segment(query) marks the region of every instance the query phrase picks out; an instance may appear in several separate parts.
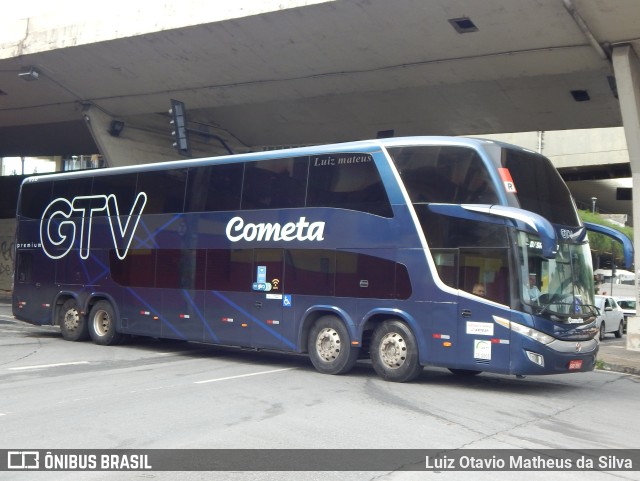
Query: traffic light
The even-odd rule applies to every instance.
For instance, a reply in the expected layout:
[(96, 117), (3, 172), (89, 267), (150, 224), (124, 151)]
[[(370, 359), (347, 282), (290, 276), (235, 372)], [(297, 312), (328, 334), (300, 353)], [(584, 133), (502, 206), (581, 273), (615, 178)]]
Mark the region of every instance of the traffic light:
[(174, 139), (173, 145), (181, 155), (189, 157), (191, 156), (191, 152), (188, 134), (186, 111), (184, 103), (177, 100), (171, 99), (171, 108), (169, 111), (171, 118), (170, 123), (173, 129), (172, 132)]

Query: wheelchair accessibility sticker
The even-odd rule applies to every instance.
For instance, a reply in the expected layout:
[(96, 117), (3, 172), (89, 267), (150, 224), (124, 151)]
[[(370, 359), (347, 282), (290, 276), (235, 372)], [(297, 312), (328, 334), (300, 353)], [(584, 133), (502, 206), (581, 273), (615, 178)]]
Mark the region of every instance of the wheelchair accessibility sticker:
[(292, 296), (290, 295), (283, 295), (282, 299), (283, 303), (283, 307), (292, 307)]

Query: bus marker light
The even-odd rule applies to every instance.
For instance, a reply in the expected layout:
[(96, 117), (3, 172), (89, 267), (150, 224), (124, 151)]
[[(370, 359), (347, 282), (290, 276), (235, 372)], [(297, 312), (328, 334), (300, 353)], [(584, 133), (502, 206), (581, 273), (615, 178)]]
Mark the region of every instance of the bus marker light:
[(181, 314), (178, 316), (182, 319), (189, 319), (190, 317), (190, 315), (186, 314)]
[(153, 320), (159, 320), (159, 317), (157, 316), (153, 316)]
[(507, 339), (492, 338), (491, 341), (492, 343), (497, 344), (508, 344), (511, 342)]
[(140, 314), (143, 315), (149, 316), (151, 314), (150, 311), (145, 311), (144, 310), (140, 311)]
[(583, 361), (579, 359), (575, 359), (577, 360), (573, 360), (569, 361), (568, 369), (571, 370), (578, 370), (582, 368)]
[(452, 345), (452, 343), (448, 341), (444, 341), (446, 342), (443, 342), (443, 346), (446, 347), (451, 347)]
[(435, 339), (450, 339), (450, 335), (446, 334), (435, 333), (431, 336)]
[(247, 323), (243, 323), (242, 322), (241, 327), (245, 328), (249, 326), (248, 325)]
[(234, 321), (234, 319), (232, 318), (223, 317), (221, 320), (222, 322), (227, 323), (233, 323)]
[(358, 346), (360, 344), (359, 341), (353, 341), (350, 343), (354, 346)]

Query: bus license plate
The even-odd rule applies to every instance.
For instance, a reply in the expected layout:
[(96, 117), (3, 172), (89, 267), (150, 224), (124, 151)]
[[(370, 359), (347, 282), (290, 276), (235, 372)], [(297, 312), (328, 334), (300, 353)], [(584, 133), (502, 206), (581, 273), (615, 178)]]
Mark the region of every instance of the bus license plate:
[(568, 365), (569, 370), (578, 370), (582, 368), (582, 365), (583, 361), (581, 360), (571, 360), (569, 363), (569, 367)]

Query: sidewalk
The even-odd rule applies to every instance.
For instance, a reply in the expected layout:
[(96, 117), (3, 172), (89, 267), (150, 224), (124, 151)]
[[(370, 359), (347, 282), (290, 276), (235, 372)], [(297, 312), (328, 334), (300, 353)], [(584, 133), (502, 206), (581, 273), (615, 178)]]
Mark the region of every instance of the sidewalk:
[[(625, 373), (640, 376), (640, 351), (631, 351), (626, 349), (626, 335), (621, 339), (614, 339), (609, 336), (605, 340), (601, 342), (597, 362), (596, 369)], [(4, 291), (0, 291), (0, 305), (5, 305), (10, 308), (11, 299), (9, 295), (5, 295)]]
[(597, 368), (604, 370), (626, 373), (636, 375), (640, 375), (640, 351), (633, 351), (626, 349), (626, 336), (619, 340), (615, 340), (607, 338), (601, 342), (598, 358)]

